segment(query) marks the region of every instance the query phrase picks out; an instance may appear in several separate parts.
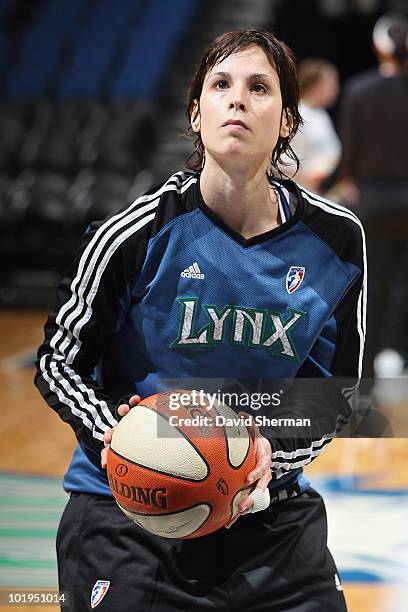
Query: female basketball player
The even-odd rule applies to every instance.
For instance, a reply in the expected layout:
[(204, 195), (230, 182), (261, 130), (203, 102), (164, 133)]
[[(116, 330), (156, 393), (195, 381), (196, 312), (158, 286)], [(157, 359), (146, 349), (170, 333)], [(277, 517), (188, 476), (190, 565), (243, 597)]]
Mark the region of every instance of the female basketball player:
[[(192, 172), (178, 172), (106, 221), (92, 225), (74, 265), (59, 287), (59, 306), (49, 318), (38, 357), (37, 385), (48, 402), (74, 428), (79, 444), (63, 484), (71, 496), (62, 518), (57, 540), (60, 588), (70, 592), (70, 609), (83, 611), (97, 606), (111, 611), (242, 610), (345, 611), (345, 603), (335, 565), (327, 548), (327, 527), (323, 501), (302, 475), (302, 466), (314, 459), (351, 415), (347, 397), (353, 392), (338, 377), (359, 379), (364, 339), (365, 296), (362, 229), (353, 214), (281, 178), (280, 155), (291, 154), (290, 142), (300, 123), (295, 63), (289, 48), (270, 33), (260, 30), (240, 30), (221, 35), (207, 48), (191, 82), (187, 113), (195, 143), (195, 159), (188, 164)], [(102, 465), (106, 466), (106, 448), (118, 419), (131, 405), (165, 387), (169, 379), (204, 379), (258, 381), (266, 389), (270, 380), (283, 379), (294, 382), (271, 415), (277, 419), (291, 419), (292, 428), (263, 427), (256, 437), (257, 466), (251, 475), (259, 492), (242, 500), (236, 522), (204, 538), (188, 541), (163, 539), (134, 526), (114, 504)], [(327, 394), (303, 393), (296, 383), (303, 378), (331, 379)]]

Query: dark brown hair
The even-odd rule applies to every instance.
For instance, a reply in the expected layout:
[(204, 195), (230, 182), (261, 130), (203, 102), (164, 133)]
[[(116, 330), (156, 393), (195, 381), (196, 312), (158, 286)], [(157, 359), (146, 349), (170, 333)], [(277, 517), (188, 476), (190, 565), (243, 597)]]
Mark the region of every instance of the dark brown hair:
[[(294, 55), (288, 46), (266, 30), (252, 28), (250, 29), (240, 29), (224, 33), (211, 42), (197, 65), (188, 91), (186, 113), (189, 125), (194, 106), (194, 100), (200, 99), (204, 81), (207, 74), (213, 67), (231, 55), (253, 45), (259, 46), (265, 53), (269, 61), (278, 74), (282, 98), (282, 112), (287, 113), (290, 126), (290, 134), (286, 137), (279, 136), (276, 146), (272, 152), (270, 175), (284, 175), (279, 165), (288, 165), (281, 159), (284, 153), (295, 162), (298, 170), (299, 162), (290, 145), (291, 140), (302, 123), (298, 108), (299, 100), (299, 89)], [(190, 125), (185, 135), (194, 139), (195, 150), (186, 162), (186, 167), (193, 170), (198, 171), (202, 169), (204, 158), (204, 146), (202, 142), (200, 133), (195, 133)]]

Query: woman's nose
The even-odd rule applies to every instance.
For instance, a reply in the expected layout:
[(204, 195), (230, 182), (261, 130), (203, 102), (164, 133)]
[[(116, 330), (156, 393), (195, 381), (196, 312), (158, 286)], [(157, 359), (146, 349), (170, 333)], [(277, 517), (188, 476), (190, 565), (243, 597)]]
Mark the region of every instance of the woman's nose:
[(245, 94), (239, 89), (235, 89), (231, 90), (231, 95), (229, 105), (230, 108), (234, 108), (237, 110), (244, 110), (246, 109), (246, 105)]
[(245, 106), (243, 102), (241, 101), (236, 100), (236, 101), (230, 103), (230, 108), (234, 108), (237, 110), (245, 110)]

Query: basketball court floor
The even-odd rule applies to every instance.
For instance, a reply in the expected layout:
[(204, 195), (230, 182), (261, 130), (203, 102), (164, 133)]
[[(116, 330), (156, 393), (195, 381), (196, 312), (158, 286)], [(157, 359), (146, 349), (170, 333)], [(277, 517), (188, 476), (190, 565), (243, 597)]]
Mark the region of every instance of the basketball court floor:
[[(36, 348), (41, 341), (46, 313), (39, 311), (0, 311), (0, 403), (1, 413), (0, 430), (2, 450), (0, 460), (0, 602), (5, 603), (5, 592), (21, 589), (56, 590), (57, 582), (54, 542), (57, 525), (67, 497), (61, 487), (61, 479), (75, 444), (74, 434), (44, 402), (33, 385), (34, 370), (33, 361)], [(338, 566), (350, 612), (407, 612), (408, 605), (408, 438), (372, 439), (336, 439), (323, 454), (305, 470), (313, 486), (323, 494), (326, 504), (329, 523), (329, 544)], [(36, 610), (58, 610), (53, 606), (36, 606)], [(0, 610), (15, 610), (18, 606), (0, 606)], [(398, 409), (408, 415), (408, 404)]]

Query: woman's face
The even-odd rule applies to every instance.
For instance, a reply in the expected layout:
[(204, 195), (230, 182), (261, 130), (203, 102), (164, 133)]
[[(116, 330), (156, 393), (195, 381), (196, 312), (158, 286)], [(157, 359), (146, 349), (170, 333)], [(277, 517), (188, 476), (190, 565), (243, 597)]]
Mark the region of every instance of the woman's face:
[(217, 159), (224, 158), (260, 165), (268, 161), (280, 135), (284, 137), (289, 133), (285, 112), (282, 120), (282, 102), (279, 78), (261, 47), (254, 45), (231, 55), (213, 67), (205, 77), (199, 104), (199, 112), (194, 120), (195, 112), (192, 113), (194, 131), (200, 131), (207, 158), (210, 155)]

